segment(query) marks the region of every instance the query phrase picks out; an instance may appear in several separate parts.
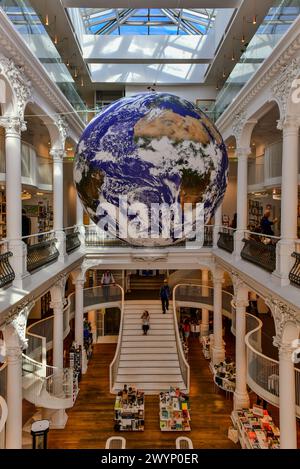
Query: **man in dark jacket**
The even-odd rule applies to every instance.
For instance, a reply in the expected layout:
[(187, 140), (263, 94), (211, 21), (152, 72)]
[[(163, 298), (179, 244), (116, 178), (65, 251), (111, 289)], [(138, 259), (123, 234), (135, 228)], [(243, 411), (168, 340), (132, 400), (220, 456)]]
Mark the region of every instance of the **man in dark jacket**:
[[(22, 237), (29, 236), (31, 233), (31, 221), (29, 217), (27, 216), (26, 211), (25, 209), (22, 209)], [(27, 245), (28, 241), (28, 238), (25, 238), (24, 241)]]
[(270, 214), (271, 214), (269, 210), (266, 210), (263, 217), (262, 218), (260, 223), (261, 231), (264, 235), (274, 236), (274, 232), (272, 228), (272, 226), (277, 222), (277, 218), (272, 221), (269, 220)]
[(162, 311), (164, 315), (169, 308), (169, 306), (170, 290), (167, 280), (165, 279), (163, 284), (160, 289), (160, 295), (162, 306)]

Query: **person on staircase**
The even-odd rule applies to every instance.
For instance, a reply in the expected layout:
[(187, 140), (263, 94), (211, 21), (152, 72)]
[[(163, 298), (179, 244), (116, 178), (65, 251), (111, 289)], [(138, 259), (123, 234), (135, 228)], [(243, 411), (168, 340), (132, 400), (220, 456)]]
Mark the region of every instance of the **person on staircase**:
[(149, 329), (150, 317), (149, 313), (146, 309), (141, 316), (142, 322), (142, 327), (144, 336), (145, 335), (147, 335)]
[(115, 285), (115, 281), (113, 276), (111, 272), (108, 270), (107, 270), (102, 274), (101, 284), (103, 288), (103, 291), (104, 301), (107, 302), (109, 301), (110, 285)]
[(165, 314), (167, 309), (168, 312), (169, 306), (169, 299), (171, 294), (167, 279), (165, 279), (163, 284), (160, 289), (160, 297), (162, 305), (162, 310), (163, 314)]

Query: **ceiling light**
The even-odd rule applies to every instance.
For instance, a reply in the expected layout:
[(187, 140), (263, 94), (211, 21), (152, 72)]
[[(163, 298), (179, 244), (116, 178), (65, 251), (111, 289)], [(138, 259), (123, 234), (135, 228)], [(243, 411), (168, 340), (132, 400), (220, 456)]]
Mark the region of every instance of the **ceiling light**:
[(254, 24), (252, 25), (256, 25), (257, 23), (257, 17), (258, 16), (254, 15), (252, 23)]
[(45, 19), (45, 26), (49, 26), (49, 18), (48, 14), (46, 14)]
[(73, 151), (73, 147), (67, 147), (67, 151)]
[(84, 81), (82, 77), (81, 79), (81, 87), (85, 86), (84, 85)]
[(42, 192), (36, 192), (36, 195), (42, 196), (45, 194)]
[(224, 69), (223, 71), (223, 76), (222, 74), (223, 78), (226, 78), (226, 74)]
[(243, 33), (241, 40), (242, 45), (244, 42), (245, 44), (245, 36)]
[(68, 58), (66, 65), (68, 66), (66, 67), (70, 67), (70, 62)]
[(58, 43), (58, 38), (56, 34), (55, 33), (54, 40), (54, 44), (57, 45)]
[(78, 73), (77, 68), (75, 68), (74, 75), (75, 79), (76, 78), (78, 77)]
[(231, 60), (234, 61), (235, 61), (235, 55), (233, 50), (232, 55), (232, 56)]

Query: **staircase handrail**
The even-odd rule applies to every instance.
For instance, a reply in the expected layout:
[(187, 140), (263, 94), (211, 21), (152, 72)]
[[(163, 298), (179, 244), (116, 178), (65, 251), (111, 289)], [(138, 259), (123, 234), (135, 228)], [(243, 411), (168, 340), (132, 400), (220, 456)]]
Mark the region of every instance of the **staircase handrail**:
[[(258, 318), (246, 312), (246, 316), (255, 319), (258, 324), (246, 334), (245, 339), (247, 350), (247, 382), (250, 388), (262, 398), (273, 405), (279, 407), (279, 386), (275, 385), (273, 389), (266, 389), (267, 386), (264, 387), (250, 375), (250, 357), (261, 364), (269, 364), (278, 370), (278, 375), (275, 375), (279, 378), (279, 361), (265, 355), (251, 343), (251, 337), (256, 333), (261, 330), (263, 326), (263, 322)], [(297, 417), (300, 417), (300, 369), (294, 367), (295, 375), (296, 397), (296, 413)]]

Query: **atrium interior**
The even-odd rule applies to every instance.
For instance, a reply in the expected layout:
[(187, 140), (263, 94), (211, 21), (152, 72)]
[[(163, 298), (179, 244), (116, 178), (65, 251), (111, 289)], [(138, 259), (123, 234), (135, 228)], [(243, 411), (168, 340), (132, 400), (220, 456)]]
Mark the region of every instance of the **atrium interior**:
[[(48, 449), (300, 449), (300, 0), (0, 0), (0, 449), (31, 449), (37, 444), (33, 436), (36, 426), (44, 422)], [(160, 207), (157, 237), (149, 243), (144, 236), (134, 237), (142, 222), (130, 224), (134, 202), (166, 202), (174, 192), (181, 205), (204, 202), (204, 220), (201, 240), (184, 235), (161, 241), (163, 222), (176, 223), (170, 214), (164, 218), (164, 207)], [(127, 213), (131, 236), (112, 233), (111, 203), (124, 194), (132, 204)], [(200, 150), (202, 174), (200, 179), (194, 165)], [(180, 188), (174, 167), (183, 164)], [(109, 221), (105, 227), (102, 222), (104, 205)], [(161, 151), (161, 160), (152, 159)]]

